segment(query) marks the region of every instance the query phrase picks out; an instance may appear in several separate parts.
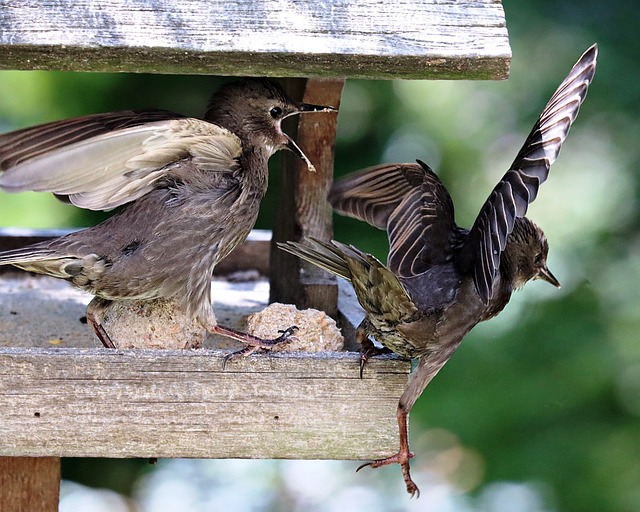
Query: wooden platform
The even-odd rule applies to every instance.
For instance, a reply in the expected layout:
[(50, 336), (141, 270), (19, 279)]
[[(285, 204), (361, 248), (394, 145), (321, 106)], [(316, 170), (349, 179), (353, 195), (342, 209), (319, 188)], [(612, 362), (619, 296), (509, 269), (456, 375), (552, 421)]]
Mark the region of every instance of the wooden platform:
[[(394, 356), (375, 358), (367, 367), (364, 379), (359, 379), (359, 356), (357, 352), (259, 354), (222, 366), (224, 355), (240, 346), (225, 338), (208, 336), (203, 349), (182, 351), (130, 350), (103, 349), (90, 328), (81, 321), (90, 296), (59, 280), (4, 268), (0, 276), (0, 377), (0, 456), (35, 456), (146, 457), (370, 459), (393, 452), (397, 444), (396, 404), (408, 378), (410, 363)], [(268, 305), (269, 281), (255, 269), (243, 268), (244, 280), (220, 278), (213, 280), (215, 310), (221, 322), (241, 330), (245, 316)], [(339, 305), (347, 314), (339, 316), (355, 350), (351, 333), (362, 314), (348, 285), (344, 284)], [(239, 252), (234, 272), (243, 264), (243, 254), (264, 254), (264, 233), (255, 233)]]
[(230, 363), (222, 370), (223, 351), (120, 351), (104, 349), (2, 349), (0, 353), (0, 408), (4, 416), (0, 430), (0, 456), (117, 457), (280, 458), (311, 459), (367, 459), (385, 456), (397, 449), (394, 406), (406, 383), (408, 363), (389, 358), (378, 359), (368, 368), (364, 380), (358, 378), (358, 355), (353, 353), (304, 354), (290, 353), (257, 356)]
[[(364, 459), (391, 454), (397, 449), (396, 404), (408, 376), (409, 363), (392, 356), (370, 361), (364, 379), (359, 380), (357, 354), (350, 352), (319, 355), (287, 354), (254, 356), (221, 371), (222, 352), (211, 348), (195, 351), (111, 351), (100, 348), (79, 320), (84, 305), (45, 292), (45, 283), (35, 280), (31, 293), (60, 311), (37, 321), (41, 334), (28, 344), (17, 328), (7, 328), (0, 351), (0, 415), (0, 500), (0, 510), (57, 510), (61, 456), (264, 457)], [(177, 73), (287, 77), (284, 83), (293, 99), (338, 107), (345, 78), (400, 79), (507, 79), (511, 55), (501, 0), (436, 0), (284, 2), (181, 0), (139, 0), (28, 2), (0, 1), (0, 69)], [(305, 236), (332, 237), (331, 212), (324, 198), (332, 180), (337, 116), (301, 116), (296, 127), (287, 127), (319, 171), (314, 174), (300, 172), (301, 162), (285, 157), (278, 187), (282, 194), (272, 241), (299, 240)], [(338, 315), (358, 314), (353, 299), (339, 300), (350, 293), (322, 274), (303, 270), (301, 263), (264, 242), (258, 252), (250, 244), (243, 250), (270, 272), (270, 299), (319, 309)], [(58, 324), (79, 330), (62, 335), (52, 328), (54, 317)], [(241, 258), (229, 257), (223, 264), (242, 270)], [(26, 241), (5, 238), (5, 247)], [(343, 321), (343, 331), (353, 330), (352, 322)]]

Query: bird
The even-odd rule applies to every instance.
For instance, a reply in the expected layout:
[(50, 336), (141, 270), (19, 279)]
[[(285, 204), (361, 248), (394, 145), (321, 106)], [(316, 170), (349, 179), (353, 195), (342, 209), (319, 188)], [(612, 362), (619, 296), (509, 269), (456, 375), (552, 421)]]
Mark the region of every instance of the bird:
[(311, 239), (302, 242), (286, 242), (279, 247), (350, 282), (366, 315), (356, 330), (356, 340), (362, 343), (361, 368), (373, 351), (372, 336), (384, 347), (403, 357), (417, 361), (397, 406), (400, 448), (396, 454), (361, 465), (358, 470), (368, 466), (375, 468), (395, 463), (400, 464), (408, 494), (419, 497), (419, 488), (411, 478), (409, 461), (414, 456), (408, 446), (408, 417), (411, 409), (426, 387), (452, 355), (468, 332), (477, 324), (496, 316), (508, 303), (513, 292), (532, 280), (540, 279), (560, 288), (559, 283), (547, 266), (548, 242), (542, 230), (525, 216), (529, 204), (536, 198), (540, 184), (545, 181), (584, 99), (595, 72), (598, 47), (594, 44), (580, 58), (550, 99), (509, 169), (491, 192), (469, 230), (455, 224), (453, 202), (445, 186), (429, 166), (422, 162), (403, 164), (386, 164), (358, 171), (335, 182), (327, 197), (336, 212), (362, 220), (387, 232), (389, 247), (387, 264), (353, 246), (334, 241)]
[(50, 192), (63, 201), (89, 210), (109, 210), (123, 205), (119, 211), (97, 225), (47, 241), (0, 253), (0, 263), (62, 279), (95, 296), (87, 307), (86, 318), (105, 348), (115, 346), (101, 323), (107, 308), (115, 301), (156, 301), (170, 299), (207, 331), (236, 339), (252, 347), (268, 348), (287, 339), (296, 329), (293, 325), (274, 340), (264, 340), (218, 324), (211, 303), (210, 281), (214, 267), (248, 236), (255, 223), (267, 187), (269, 158), (279, 149), (289, 149), (303, 159), (313, 171), (313, 166), (293, 139), (281, 130), (281, 121), (293, 115), (315, 112), (336, 112), (334, 107), (293, 102), (278, 84), (268, 79), (245, 79), (223, 84), (213, 95), (202, 120), (163, 110), (134, 110), (103, 113), (56, 121), (0, 135), (0, 189), (9, 192), (33, 191)]

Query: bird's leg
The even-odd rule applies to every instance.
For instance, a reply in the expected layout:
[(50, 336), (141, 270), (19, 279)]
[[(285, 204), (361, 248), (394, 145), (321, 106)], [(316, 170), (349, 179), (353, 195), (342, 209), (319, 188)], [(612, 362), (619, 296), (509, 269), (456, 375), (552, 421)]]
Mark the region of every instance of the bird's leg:
[(380, 348), (376, 347), (367, 334), (365, 330), (360, 325), (356, 331), (356, 342), (361, 345), (360, 354), (360, 379), (362, 379), (365, 365), (370, 358), (374, 356), (393, 352), (385, 347)]
[(400, 447), (399, 452), (394, 455), (383, 459), (379, 459), (363, 464), (357, 468), (356, 472), (365, 467), (377, 468), (383, 466), (393, 464), (400, 464), (401, 468), (408, 493), (413, 497), (419, 498), (420, 493), (419, 489), (411, 478), (409, 460), (414, 457), (413, 453), (409, 451), (408, 438), (408, 413), (399, 405), (397, 411), (397, 419), (399, 427)]
[(209, 332), (222, 335), (239, 341), (249, 346), (239, 351), (231, 353), (224, 358), (223, 364), (223, 368), (229, 360), (244, 357), (255, 352), (260, 349), (270, 349), (279, 344), (288, 342), (289, 339), (298, 328), (297, 326), (292, 326), (284, 330), (277, 331), (282, 334), (274, 339), (264, 339), (226, 327), (220, 325), (217, 325), (206, 328)]
[(104, 347), (108, 348), (115, 349), (115, 345), (107, 333), (102, 325), (102, 322), (105, 310), (111, 301), (97, 297), (94, 297), (88, 305), (86, 311), (86, 316), (88, 324), (91, 326), (95, 333), (102, 343)]

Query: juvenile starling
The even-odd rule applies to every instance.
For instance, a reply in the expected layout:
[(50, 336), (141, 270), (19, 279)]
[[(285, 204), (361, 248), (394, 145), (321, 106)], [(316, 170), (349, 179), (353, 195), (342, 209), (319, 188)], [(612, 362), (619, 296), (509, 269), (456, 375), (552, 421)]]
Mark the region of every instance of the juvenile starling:
[(203, 121), (162, 110), (112, 112), (59, 121), (0, 135), (0, 188), (13, 193), (27, 190), (51, 192), (64, 201), (92, 210), (108, 210), (129, 202), (123, 210), (96, 226), (24, 248), (0, 253), (0, 263), (64, 279), (95, 296), (87, 308), (87, 319), (105, 347), (114, 346), (100, 321), (110, 301), (170, 299), (210, 332), (232, 337), (252, 346), (267, 348), (291, 335), (291, 327), (275, 340), (265, 340), (218, 325), (211, 305), (210, 282), (214, 267), (246, 238), (255, 223), (261, 201), (267, 189), (268, 160), (277, 150), (289, 148), (312, 166), (297, 144), (280, 129), (282, 120), (298, 113), (335, 111), (330, 107), (293, 102), (275, 82), (253, 79), (226, 84), (214, 94)]
[[(420, 492), (410, 476), (409, 460), (413, 457), (408, 445), (408, 414), (420, 394), (457, 348), (466, 334), (478, 323), (496, 316), (507, 304), (513, 291), (532, 279), (541, 279), (559, 287), (559, 283), (547, 267), (548, 244), (543, 232), (524, 216), (528, 206), (535, 198), (540, 184), (545, 181), (584, 99), (595, 72), (597, 49), (596, 44), (586, 51), (551, 98), (510, 168), (491, 193), (470, 230), (455, 225), (453, 203), (443, 184), (425, 163), (384, 165), (357, 172), (337, 182), (330, 192), (329, 201), (338, 212), (360, 219), (387, 231), (390, 247), (387, 266), (357, 248), (336, 242), (326, 243), (315, 239), (306, 245), (289, 242), (280, 247), (351, 282), (366, 315), (356, 332), (358, 340), (371, 347), (369, 335), (400, 356), (419, 360), (408, 384), (399, 401), (397, 412), (400, 446), (398, 454), (362, 465), (374, 468), (393, 463), (400, 463), (408, 491), (412, 496)], [(368, 355), (364, 348), (362, 364)]]

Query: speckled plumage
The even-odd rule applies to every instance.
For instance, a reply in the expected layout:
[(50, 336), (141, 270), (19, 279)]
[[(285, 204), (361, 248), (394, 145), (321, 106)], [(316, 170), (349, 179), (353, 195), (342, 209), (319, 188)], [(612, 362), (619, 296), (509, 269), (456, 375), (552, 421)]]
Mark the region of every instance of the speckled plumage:
[(407, 420), (410, 410), (427, 385), (452, 355), (468, 332), (479, 322), (493, 318), (507, 305), (513, 291), (532, 279), (541, 279), (560, 286), (546, 266), (548, 244), (543, 232), (524, 216), (556, 158), (583, 101), (595, 72), (597, 49), (594, 44), (579, 60), (548, 103), (509, 170), (498, 183), (480, 211), (472, 229), (462, 229), (455, 224), (453, 204), (446, 188), (425, 163), (384, 165), (357, 172), (335, 183), (328, 198), (336, 211), (365, 221), (387, 231), (390, 247), (387, 265), (354, 247), (335, 242), (309, 241), (305, 244), (288, 242), (280, 247), (350, 281), (366, 315), (357, 331), (357, 338), (365, 345), (369, 336), (403, 357), (419, 359), (418, 364), (399, 402), (397, 414), (400, 432), (400, 450), (396, 455), (367, 464), (373, 467), (394, 463), (401, 465), (408, 492), (414, 495), (419, 491), (410, 476)]
[(170, 299), (211, 332), (238, 337), (241, 341), (259, 343), (258, 338), (251, 338), (218, 325), (211, 306), (210, 279), (214, 266), (245, 239), (255, 223), (261, 201), (267, 189), (268, 159), (276, 151), (287, 147), (302, 156), (301, 149), (281, 130), (280, 123), (286, 117), (303, 112), (329, 111), (333, 108), (296, 103), (288, 99), (279, 85), (266, 80), (245, 80), (225, 85), (214, 94), (204, 120), (189, 118), (165, 111), (128, 111), (94, 115), (55, 122), (0, 135), (0, 187), (7, 191), (35, 190), (52, 192), (62, 199), (84, 208), (104, 210), (128, 203), (123, 210), (96, 226), (22, 249), (0, 253), (0, 264), (7, 264), (64, 279), (96, 296), (87, 309), (87, 316), (103, 343), (109, 345), (108, 335), (100, 326), (101, 315), (109, 301)]

